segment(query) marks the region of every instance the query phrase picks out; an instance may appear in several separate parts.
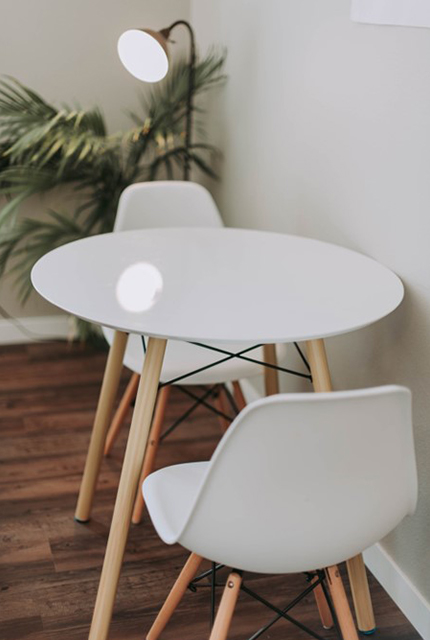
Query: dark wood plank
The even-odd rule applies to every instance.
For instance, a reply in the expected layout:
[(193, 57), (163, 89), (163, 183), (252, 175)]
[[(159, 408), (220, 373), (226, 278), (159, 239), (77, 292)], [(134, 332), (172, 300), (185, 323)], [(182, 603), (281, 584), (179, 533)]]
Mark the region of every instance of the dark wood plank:
[[(87, 636), (98, 585), (126, 440), (125, 428), (109, 459), (104, 460), (91, 522), (87, 526), (74, 523), (73, 515), (106, 355), (80, 346), (60, 343), (8, 346), (0, 349), (0, 565), (0, 640), (83, 640)], [(169, 547), (161, 543), (146, 515), (142, 525), (131, 527), (109, 640), (142, 640), (188, 554), (178, 546)], [(200, 408), (190, 419), (168, 438), (160, 449), (157, 466), (209, 458), (221, 435), (218, 419)], [(163, 635), (164, 640), (200, 640), (208, 635), (209, 591), (203, 588), (197, 594), (187, 593)], [(378, 640), (419, 640), (419, 636), (374, 579), (370, 577), (378, 625)], [(254, 576), (249, 577), (249, 585), (280, 606), (285, 605), (305, 584), (302, 576)], [(241, 594), (229, 640), (248, 637), (271, 618), (270, 612)], [(336, 637), (333, 631), (322, 633), (312, 596), (297, 608), (296, 616), (330, 640)], [(281, 621), (262, 637), (275, 640), (287, 637), (297, 640), (307, 637)], [(166, 423), (172, 422), (190, 404), (186, 397), (175, 389), (167, 412)], [(124, 372), (121, 389), (125, 387), (130, 374)]]

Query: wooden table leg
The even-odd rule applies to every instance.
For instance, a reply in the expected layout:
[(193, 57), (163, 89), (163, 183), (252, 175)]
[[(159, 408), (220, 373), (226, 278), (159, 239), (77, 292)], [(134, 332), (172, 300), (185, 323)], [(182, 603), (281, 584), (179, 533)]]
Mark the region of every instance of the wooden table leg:
[[(280, 393), (279, 390), (278, 370), (266, 367), (264, 368), (265, 388), (265, 395), (268, 396)], [(269, 364), (277, 365), (276, 344), (268, 344), (263, 347), (264, 361)]]
[(89, 447), (74, 518), (79, 522), (84, 523), (89, 520), (97, 481), (103, 454), (103, 450), (121, 374), (123, 359), (128, 337), (127, 333), (116, 331), (107, 361), (95, 418)]
[[(361, 554), (346, 562), (348, 571), (354, 603), (358, 626), (359, 630), (363, 633), (370, 634), (375, 631), (375, 622), (369, 587), (364, 562)], [(307, 353), (312, 375), (314, 390), (317, 392), (329, 392), (333, 391), (324, 342), (322, 339), (307, 341)]]
[(164, 355), (167, 341), (163, 339), (149, 338), (147, 350), (128, 439), (124, 460), (103, 566), (89, 637), (89, 640), (107, 640), (114, 604), (132, 512), (142, 466), (156, 399)]
[(346, 562), (353, 600), (356, 613), (358, 627), (363, 633), (370, 634), (374, 632), (376, 625), (373, 610), (371, 597), (364, 562), (361, 554)]

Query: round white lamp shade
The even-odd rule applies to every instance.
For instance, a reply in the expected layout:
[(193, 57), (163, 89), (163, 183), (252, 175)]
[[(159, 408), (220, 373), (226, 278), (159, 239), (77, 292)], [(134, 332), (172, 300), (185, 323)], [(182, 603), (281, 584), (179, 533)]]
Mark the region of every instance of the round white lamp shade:
[(164, 78), (168, 71), (169, 62), (168, 58), (166, 41), (160, 33), (150, 30), (131, 29), (123, 33), (120, 37), (118, 43), (118, 53), (121, 61), (125, 67), (133, 76), (142, 81), (149, 82), (157, 82)]

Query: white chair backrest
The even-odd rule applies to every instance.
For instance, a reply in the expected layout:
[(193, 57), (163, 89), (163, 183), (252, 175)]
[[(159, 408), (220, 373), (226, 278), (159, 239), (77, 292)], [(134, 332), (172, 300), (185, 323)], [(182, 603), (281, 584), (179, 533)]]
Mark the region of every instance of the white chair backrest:
[(154, 181), (156, 182), (138, 183), (129, 186), (122, 193), (119, 201), (117, 214), (113, 231), (121, 231), (137, 229), (163, 227), (222, 227), (223, 223), (216, 205), (210, 193), (202, 186), (193, 182), (177, 181)]
[(417, 481), (411, 415), (411, 396), (408, 389), (394, 385), (372, 389), (321, 394), (298, 394), (273, 396), (249, 405), (238, 417), (218, 445), (187, 523), (177, 539), (182, 545), (205, 557), (240, 569), (271, 573), (298, 572), (332, 565), (354, 556), (386, 535), (407, 515), (414, 511), (417, 497)]

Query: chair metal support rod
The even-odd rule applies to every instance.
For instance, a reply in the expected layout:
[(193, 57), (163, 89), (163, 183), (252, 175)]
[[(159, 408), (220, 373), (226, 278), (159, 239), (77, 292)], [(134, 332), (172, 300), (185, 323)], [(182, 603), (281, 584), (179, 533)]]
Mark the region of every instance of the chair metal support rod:
[(325, 640), (324, 638), (301, 623), (290, 616), (286, 613), (290, 610), (308, 594), (312, 592), (321, 582), (317, 581), (307, 589), (283, 610), (273, 605), (263, 598), (242, 584), (240, 589), (279, 615), (271, 622), (273, 624), (282, 617), (308, 634), (318, 640)]

